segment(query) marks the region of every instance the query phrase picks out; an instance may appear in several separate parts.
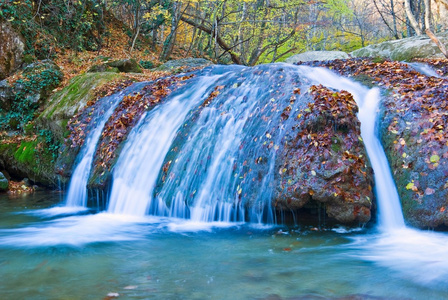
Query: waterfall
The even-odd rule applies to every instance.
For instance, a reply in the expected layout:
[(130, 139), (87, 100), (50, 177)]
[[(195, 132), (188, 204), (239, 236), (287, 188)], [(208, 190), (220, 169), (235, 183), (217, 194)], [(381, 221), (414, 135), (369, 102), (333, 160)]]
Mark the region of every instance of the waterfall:
[(94, 122), (94, 127), (86, 139), (78, 155), (78, 163), (75, 168), (71, 177), (66, 198), (66, 207), (87, 207), (87, 184), (91, 169), (92, 163), (98, 142), (105, 124), (114, 111), (116, 107), (120, 102), (124, 96), (137, 91), (143, 87), (144, 83), (138, 83), (120, 92), (102, 99), (101, 108), (94, 112), (93, 118)]
[[(383, 229), (404, 227), (404, 223), (397, 191), (382, 147), (375, 133), (375, 122), (380, 98), (379, 89), (368, 89), (359, 84), (337, 75), (326, 69), (282, 64), (272, 64), (249, 68), (238, 66), (214, 66), (197, 73), (195, 78), (187, 85), (178, 87), (157, 107), (143, 115), (131, 132), (112, 171), (112, 183), (107, 211), (110, 213), (143, 216), (147, 214), (189, 219), (200, 222), (222, 221), (227, 222), (243, 221), (272, 223), (276, 222), (272, 206), (274, 174), (277, 151), (286, 132), (291, 129), (293, 120), (282, 120), (281, 114), (287, 108), (293, 111), (305, 108), (310, 97), (300, 95), (298, 101), (289, 101), (295, 89), (307, 89), (313, 84), (319, 84), (339, 90), (346, 90), (352, 94), (359, 107), (358, 116), (361, 122), (361, 132), (375, 175), (375, 189), (379, 206), (379, 225)], [(86, 187), (96, 146), (104, 125), (123, 95), (141, 88), (142, 83), (107, 99), (110, 108), (98, 117), (95, 129), (91, 131), (79, 155), (80, 161), (73, 174), (67, 198), (67, 206), (85, 206), (87, 197)]]
[[(284, 109), (290, 106), (290, 98), (295, 87), (300, 86), (300, 78), (285, 65), (276, 64), (250, 68), (238, 66), (215, 66), (207, 69), (208, 75), (202, 75), (186, 87), (179, 88), (158, 107), (144, 116), (130, 134), (113, 171), (113, 180), (108, 210), (109, 213), (141, 216), (146, 214), (189, 219), (200, 222), (232, 222), (245, 221), (275, 223), (275, 218), (271, 203), (273, 196), (273, 183), (276, 153), (285, 131), (286, 123), (281, 124), (281, 115)], [(306, 105), (306, 101), (302, 101), (301, 105)]]
[(359, 108), (358, 117), (361, 123), (361, 135), (374, 172), (375, 186), (375, 192), (378, 203), (378, 209), (379, 213), (378, 218), (380, 228), (385, 230), (404, 227), (404, 219), (398, 194), (384, 150), (377, 136), (375, 128), (380, 99), (380, 92), (378, 88), (374, 88), (370, 90), (359, 84), (348, 79), (341, 77), (326, 69), (301, 66), (302, 74), (328, 87), (340, 90), (345, 90), (351, 93)]

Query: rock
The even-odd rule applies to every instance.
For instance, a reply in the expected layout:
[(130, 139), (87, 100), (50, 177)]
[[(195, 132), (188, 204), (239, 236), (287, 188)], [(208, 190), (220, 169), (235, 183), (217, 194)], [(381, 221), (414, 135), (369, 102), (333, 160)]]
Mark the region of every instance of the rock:
[(138, 64), (135, 59), (124, 59), (126, 60), (121, 60), (113, 61), (106, 64), (111, 67), (116, 68), (121, 72), (130, 73), (142, 73), (142, 70)]
[(13, 87), (6, 81), (8, 80), (3, 80), (1, 81), (0, 82), (0, 109), (2, 109), (6, 111), (9, 110), (14, 99), (14, 92)]
[(12, 27), (9, 22), (4, 22), (0, 21), (0, 80), (4, 79), (12, 73), (19, 68), (22, 63), (22, 59), (25, 47), (25, 43), (23, 37), (15, 31)]
[(107, 73), (88, 73), (77, 76), (71, 79), (68, 85), (58, 92), (52, 95), (48, 101), (45, 109), (35, 122), (45, 128), (52, 130), (57, 139), (61, 141), (63, 140), (68, 120), (74, 116), (78, 111), (85, 107), (88, 102), (94, 99), (94, 89), (102, 86), (112, 81), (125, 78), (118, 74), (105, 72)]
[(129, 73), (142, 73), (142, 70), (135, 59), (126, 59), (122, 60), (116, 60), (111, 62), (107, 62), (103, 64), (93, 66), (87, 71), (92, 73), (97, 72), (112, 72), (116, 73), (120, 72)]
[(210, 61), (202, 58), (186, 58), (184, 59), (172, 60), (165, 63), (157, 68), (157, 70), (164, 71), (181, 71), (185, 72), (193, 68), (201, 67), (205, 67), (214, 64)]
[(349, 55), (345, 52), (339, 51), (308, 51), (310, 52), (306, 52), (294, 55), (286, 59), (285, 63), (291, 63), (291, 64), (299, 62), (316, 61), (323, 61), (339, 59), (348, 59)]
[[(417, 58), (443, 58), (444, 56), (434, 42), (429, 39), (430, 38), (425, 35), (397, 40), (388, 41), (378, 44), (371, 45), (351, 52), (350, 55), (354, 57), (377, 57), (390, 59), (398, 61), (410, 61)], [(446, 32), (443, 34), (438, 35), (440, 41), (446, 45), (448, 42), (448, 33)]]
[[(302, 117), (303, 121), (291, 129), (282, 144), (286, 144), (283, 151), (279, 153), (277, 169), (279, 175), (275, 199), (277, 209), (294, 210), (304, 207), (325, 208), (327, 215), (340, 223), (365, 223), (370, 220), (372, 201), (374, 196), (372, 191), (373, 181), (373, 172), (369, 164), (365, 148), (360, 137), (360, 124), (356, 116), (358, 109), (351, 95), (346, 92), (336, 92), (321, 86), (313, 86), (310, 91), (315, 103), (309, 104)], [(338, 105), (340, 109), (333, 111)], [(313, 141), (308, 142), (311, 136)]]
[(1, 172), (0, 173), (0, 192), (2, 192), (8, 190), (9, 182), (5, 175)]
[(31, 181), (27, 178), (26, 177), (22, 180), (23, 184), (27, 187), (31, 187), (32, 186)]
[(2, 129), (9, 129), (16, 130), (24, 127), (27, 123), (35, 118), (35, 113), (37, 109), (48, 97), (61, 82), (63, 75), (58, 66), (50, 60), (45, 60), (31, 64), (24, 69), (20, 77), (10, 85), (7, 81), (0, 82), (0, 106), (2, 109), (0, 112), (1, 123)]
[(55, 163), (54, 158), (51, 153), (46, 149), (42, 149), (42, 145), (39, 140), (27, 141), (26, 140), (9, 143), (0, 143), (0, 169), (7, 170), (10, 175), (16, 178), (28, 178), (33, 182), (39, 183), (47, 186), (58, 187), (58, 180), (55, 173)]
[(120, 71), (118, 68), (109, 66), (110, 65), (104, 64), (100, 64), (102, 65), (95, 65), (90, 68), (87, 72), (91, 73), (102, 72), (106, 72), (119, 73)]
[[(448, 224), (448, 145), (446, 141), (446, 131), (447, 122), (444, 116), (448, 114), (448, 103), (445, 96), (448, 86), (445, 79), (444, 87), (440, 86), (442, 92), (434, 92), (430, 85), (417, 91), (415, 95), (410, 95), (406, 97), (389, 97), (383, 103), (380, 126), (382, 141), (395, 181), (400, 198), (405, 222), (412, 226), (425, 229), (445, 229)], [(430, 91), (434, 94), (429, 97), (420, 97)], [(435, 108), (435, 115), (429, 110)], [(423, 99), (423, 103), (418, 103), (419, 99)], [(443, 79), (437, 79), (433, 79), (443, 81)]]
[(30, 64), (23, 69), (22, 79), (16, 81), (13, 86), (13, 91), (15, 95), (15, 99), (25, 100), (28, 103), (33, 103), (43, 102), (59, 84), (63, 77), (63, 75), (58, 65), (51, 60), (43, 60)]

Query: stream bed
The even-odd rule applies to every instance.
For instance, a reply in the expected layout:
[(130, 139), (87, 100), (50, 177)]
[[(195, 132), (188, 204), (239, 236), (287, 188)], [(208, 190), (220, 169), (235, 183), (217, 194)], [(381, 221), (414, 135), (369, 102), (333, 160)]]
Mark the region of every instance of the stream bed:
[(59, 212), (55, 209), (48, 209), (63, 198), (62, 194), (45, 192), (18, 198), (10, 198), (0, 194), (0, 299), (210, 299), (330, 299), (360, 297), (355, 299), (446, 299), (448, 275), (448, 238), (445, 234), (412, 230), (384, 234), (371, 229), (357, 229), (349, 231), (342, 228), (317, 232), (310, 227), (294, 228), (254, 225), (239, 223), (201, 223), (165, 217), (133, 217), (103, 213), (75, 212)]

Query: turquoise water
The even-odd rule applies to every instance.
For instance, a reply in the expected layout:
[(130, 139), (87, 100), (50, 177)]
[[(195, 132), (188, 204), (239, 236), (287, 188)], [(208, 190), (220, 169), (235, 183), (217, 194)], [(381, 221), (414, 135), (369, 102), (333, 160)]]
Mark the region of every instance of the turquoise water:
[[(419, 262), (421, 254), (394, 249), (379, 234), (365, 230), (350, 232), (341, 228), (325, 231), (315, 231), (310, 228), (295, 228), (252, 226), (245, 224), (214, 223), (208, 224), (176, 219), (154, 217), (132, 218), (118, 215), (98, 214), (56, 215), (44, 209), (60, 201), (61, 195), (57, 193), (41, 193), (31, 196), (13, 199), (0, 195), (0, 280), (1, 299), (104, 299), (118, 294), (118, 299), (311, 299), (346, 297), (350, 295), (360, 295), (362, 300), (377, 297), (389, 299), (446, 299), (448, 293), (446, 263), (446, 249), (440, 246), (440, 262), (435, 254), (428, 253), (428, 261)], [(445, 245), (446, 234), (437, 237)]]

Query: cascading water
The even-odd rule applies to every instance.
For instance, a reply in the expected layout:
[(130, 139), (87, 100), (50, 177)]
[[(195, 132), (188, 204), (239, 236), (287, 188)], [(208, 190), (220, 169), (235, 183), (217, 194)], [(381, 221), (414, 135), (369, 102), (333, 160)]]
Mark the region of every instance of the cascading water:
[[(141, 215), (148, 214), (185, 218), (201, 222), (224, 221), (248, 221), (274, 223), (275, 219), (271, 205), (275, 158), (286, 125), (281, 123), (281, 114), (290, 103), (289, 99), (296, 87), (301, 85), (299, 77), (286, 65), (269, 65), (256, 68), (245, 68), (237, 66), (215, 66), (209, 70), (210, 75), (202, 76), (187, 89), (182, 89), (167, 98), (163, 104), (143, 118), (129, 137), (113, 173), (113, 184), (108, 212), (122, 214)], [(246, 212), (249, 200), (251, 209)]]
[[(220, 221), (245, 221), (274, 223), (275, 219), (271, 204), (276, 153), (288, 124), (280, 123), (280, 116), (295, 87), (307, 88), (311, 83), (298, 81), (305, 78), (332, 88), (351, 92), (358, 104), (362, 135), (375, 173), (376, 192), (379, 203), (379, 222), (382, 228), (398, 228), (404, 226), (398, 195), (381, 145), (375, 134), (375, 117), (380, 97), (378, 89), (369, 89), (324, 69), (280, 64), (275, 64), (252, 69), (234, 66), (216, 66), (210, 69), (206, 75), (201, 75), (187, 87), (178, 89), (160, 105), (143, 116), (128, 138), (125, 146), (113, 171), (113, 182), (108, 209), (109, 213), (142, 216), (147, 214), (185, 218), (203, 222)], [(67, 199), (67, 206), (85, 205), (87, 197), (86, 186), (97, 142), (103, 126), (124, 92), (109, 100), (115, 103), (98, 121), (80, 154), (82, 158), (73, 175)], [(250, 211), (246, 211), (247, 201), (250, 201)], [(271, 147), (262, 147), (268, 143)]]
[(91, 169), (92, 163), (99, 138), (105, 124), (114, 111), (115, 107), (120, 103), (124, 96), (139, 90), (144, 86), (144, 83), (138, 83), (124, 90), (101, 100), (101, 107), (104, 108), (94, 112), (92, 119), (95, 120), (94, 127), (86, 139), (83, 147), (78, 155), (79, 162), (76, 166), (71, 177), (66, 198), (66, 207), (87, 207), (87, 184)]
[(160, 169), (177, 131), (183, 122), (185, 117), (192, 107), (199, 104), (207, 97), (207, 91), (217, 82), (222, 75), (208, 77), (172, 96), (172, 98), (143, 117), (135, 129), (131, 134), (113, 173), (113, 184), (109, 203), (108, 212), (118, 214), (126, 214), (140, 216), (146, 215), (152, 199), (152, 192)]

